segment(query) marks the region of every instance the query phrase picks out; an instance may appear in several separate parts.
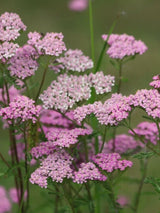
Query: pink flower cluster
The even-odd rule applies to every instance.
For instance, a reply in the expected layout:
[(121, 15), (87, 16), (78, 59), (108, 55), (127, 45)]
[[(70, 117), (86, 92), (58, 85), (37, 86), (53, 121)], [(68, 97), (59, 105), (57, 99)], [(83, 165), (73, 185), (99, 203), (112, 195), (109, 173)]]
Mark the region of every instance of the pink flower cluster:
[[(146, 45), (140, 40), (135, 40), (135, 38), (126, 34), (119, 35), (117, 34), (111, 34), (107, 42), (109, 45), (109, 47), (106, 53), (110, 56), (109, 57), (116, 59), (122, 59), (127, 56), (131, 56), (136, 54), (140, 54), (140, 55), (144, 53), (148, 49)], [(104, 35), (106, 34), (102, 35), (102, 38), (105, 42), (107, 39), (108, 35)]]
[(21, 29), (22, 30), (25, 31), (26, 29), (26, 27), (21, 20), (18, 14), (14, 13), (10, 13), (6, 12), (0, 16), (0, 40), (3, 41), (9, 41), (17, 39), (17, 38), (20, 34)]
[(105, 175), (101, 174), (97, 167), (91, 162), (87, 162), (89, 163), (81, 163), (79, 170), (74, 172), (74, 175), (73, 182), (75, 182), (79, 184), (81, 184), (87, 182), (89, 180), (95, 180), (104, 181), (108, 178)]
[(63, 39), (64, 35), (63, 37), (62, 33), (46, 33), (46, 35), (44, 36), (37, 32), (30, 32), (28, 35), (29, 41), (28, 39), (28, 44), (34, 46), (37, 50), (39, 54), (44, 54), (54, 56), (58, 56), (63, 53), (62, 52), (66, 50), (65, 43), (64, 45)]
[[(156, 145), (159, 139), (159, 132), (156, 124), (155, 123), (151, 123), (146, 121), (144, 122), (140, 122), (142, 123), (138, 124), (136, 128), (134, 128), (134, 132), (139, 136), (143, 138), (146, 143), (150, 142), (155, 145)], [(128, 132), (134, 136), (135, 134), (131, 131)], [(160, 123), (159, 126), (160, 128)]]
[(33, 123), (35, 123), (40, 113), (41, 107), (42, 106), (35, 106), (34, 104), (35, 102), (31, 99), (25, 96), (18, 96), (11, 102), (10, 102), (9, 106), (4, 108), (0, 109), (0, 117), (1, 115), (3, 119), (21, 119), (22, 121), (23, 122), (31, 119)]
[(70, 10), (77, 11), (81, 11), (85, 10), (88, 6), (88, 0), (70, 0), (68, 6)]
[(72, 171), (71, 166), (73, 158), (66, 152), (63, 150), (59, 150), (61, 151), (57, 151), (52, 154), (48, 155), (48, 157), (47, 158), (42, 160), (41, 165), (39, 168), (34, 171), (31, 175), (30, 182), (33, 184), (37, 184), (41, 187), (43, 188), (47, 188), (47, 178), (50, 177), (52, 178), (52, 181), (61, 182), (59, 183), (63, 182), (63, 179), (66, 178), (72, 178)]
[[(44, 93), (40, 95), (40, 98), (43, 102), (43, 107), (47, 109), (52, 109), (52, 108), (56, 109), (60, 109), (61, 111), (65, 111), (69, 108), (72, 108), (75, 103), (83, 100), (87, 100), (90, 98), (91, 94), (91, 87), (96, 86), (95, 87), (97, 94), (102, 93), (107, 91), (107, 92), (111, 91), (111, 88), (114, 84), (114, 77), (110, 76), (111, 75), (105, 76), (104, 76), (102, 72), (100, 74), (96, 73), (96, 74), (92, 74), (92, 73), (88, 76), (89, 75), (77, 76), (71, 75), (69, 76), (66, 74), (58, 76), (58, 79), (52, 82), (48, 89), (43, 92)], [(96, 81), (96, 76), (97, 77), (97, 81), (99, 81), (98, 85), (94, 86)]]
[(34, 59), (38, 57), (36, 50), (30, 45), (24, 45), (23, 47), (19, 48), (16, 52), (16, 53), (8, 62), (9, 65), (8, 69), (10, 70), (11, 76), (15, 76), (19, 78), (23, 79), (30, 76), (34, 75), (35, 72), (38, 68), (38, 64), (36, 60)]
[(45, 155), (48, 156), (48, 155), (53, 153), (56, 149), (56, 147), (53, 142), (42, 142), (37, 146), (32, 148), (30, 152), (33, 158), (37, 158), (37, 159)]
[(110, 173), (110, 172), (114, 172), (112, 171), (119, 169), (122, 171), (124, 170), (128, 167), (132, 167), (133, 163), (131, 161), (125, 160), (118, 160), (122, 158), (121, 157), (118, 153), (111, 153), (107, 154), (103, 153), (100, 153), (92, 157), (93, 162), (97, 164), (101, 169), (106, 171)]
[(11, 205), (9, 199), (7, 198), (6, 191), (4, 187), (0, 186), (0, 213), (4, 213), (10, 211), (11, 209)]
[(138, 90), (135, 95), (131, 95), (129, 96), (130, 102), (130, 104), (136, 107), (138, 106), (144, 109), (148, 115), (153, 117), (154, 118), (160, 118), (160, 92), (159, 94), (158, 90), (154, 89), (153, 90), (141, 89), (142, 90)]
[(160, 89), (160, 74), (155, 76), (154, 75), (153, 80), (149, 85), (155, 88), (156, 89)]
[(93, 68), (93, 62), (88, 56), (84, 56), (82, 51), (77, 49), (75, 50), (70, 49), (66, 52), (65, 53), (64, 57), (61, 57), (57, 59), (57, 62), (61, 63), (64, 67), (65, 69), (69, 71), (69, 70), (74, 71), (80, 72), (84, 72), (85, 70)]
[(56, 129), (53, 131), (48, 132), (46, 136), (49, 142), (53, 142), (54, 146), (58, 146), (62, 148), (63, 147), (70, 147), (72, 145), (77, 143), (78, 141), (78, 136), (82, 135), (80, 136), (88, 135), (92, 133), (92, 130), (89, 129), (75, 128), (74, 129), (68, 130), (67, 129), (63, 130)]
[(9, 43), (10, 42), (5, 42), (1, 44), (0, 45), (0, 58), (2, 61), (3, 62), (4, 62), (10, 58), (15, 55), (16, 52), (19, 47), (19, 45), (11, 42)]
[(74, 118), (79, 122), (81, 122), (86, 116), (92, 114), (90, 113), (94, 113), (100, 123), (106, 125), (118, 125), (119, 123), (119, 122), (128, 117), (129, 113), (130, 112), (132, 108), (130, 106), (130, 99), (127, 97), (120, 94), (113, 94), (111, 98), (105, 101), (104, 105), (100, 102), (95, 102), (94, 104), (84, 105), (81, 107), (77, 107), (74, 111)]
[(124, 134), (120, 134), (122, 135), (118, 135), (113, 139), (109, 140), (108, 143), (105, 144), (103, 151), (103, 153), (109, 152), (109, 153), (113, 152), (114, 149), (114, 152), (121, 154), (125, 153), (131, 150), (135, 150), (138, 147), (143, 147), (143, 143), (142, 145), (139, 141), (137, 141), (131, 136), (126, 135)]

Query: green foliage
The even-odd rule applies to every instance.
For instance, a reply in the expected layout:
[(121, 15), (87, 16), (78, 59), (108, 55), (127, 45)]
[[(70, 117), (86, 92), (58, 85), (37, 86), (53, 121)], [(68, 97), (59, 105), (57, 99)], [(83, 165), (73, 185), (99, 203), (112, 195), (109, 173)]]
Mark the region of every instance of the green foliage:
[(147, 177), (147, 179), (146, 177), (144, 183), (149, 184), (151, 184), (154, 188), (155, 191), (159, 194), (160, 194), (160, 178), (151, 177)]
[(141, 159), (145, 159), (152, 158), (150, 157), (157, 155), (153, 152), (142, 152), (138, 153), (132, 156), (134, 158)]

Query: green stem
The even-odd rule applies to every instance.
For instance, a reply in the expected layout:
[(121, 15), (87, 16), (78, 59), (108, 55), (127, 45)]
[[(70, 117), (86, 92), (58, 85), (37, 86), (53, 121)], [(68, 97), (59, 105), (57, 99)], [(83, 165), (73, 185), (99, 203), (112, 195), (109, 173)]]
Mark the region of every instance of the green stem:
[(141, 195), (144, 182), (144, 181), (146, 177), (147, 171), (148, 159), (146, 159), (141, 163), (143, 163), (142, 174), (141, 180), (140, 183), (138, 190), (136, 194), (134, 205), (133, 212), (136, 213), (138, 212), (138, 208), (140, 200)]
[(107, 40), (105, 41), (102, 49), (99, 57), (98, 60), (95, 70), (95, 73), (99, 70), (102, 62), (103, 57), (105, 53), (106, 48), (108, 44), (108, 40), (114, 29), (116, 25), (118, 20), (118, 15), (117, 17), (114, 21), (109, 30)]
[(27, 193), (26, 208), (26, 212), (29, 206), (29, 192), (30, 194), (29, 185), (29, 180), (28, 175), (29, 171), (28, 164), (28, 148), (26, 134), (26, 126), (25, 126), (23, 134), (24, 134), (25, 149), (25, 165), (26, 179), (26, 185)]
[(92, 198), (90, 190), (90, 186), (89, 182), (88, 182), (84, 184), (87, 192), (88, 193), (89, 203), (89, 209), (90, 213), (94, 213), (95, 211), (94, 203)]
[(120, 59), (119, 64), (119, 71), (118, 84), (117, 93), (119, 94), (121, 89), (122, 79), (122, 62)]
[(1, 152), (0, 153), (0, 157), (4, 163), (5, 163), (8, 168), (10, 168), (10, 165), (9, 164), (5, 159)]
[(68, 193), (66, 190), (66, 188), (64, 184), (63, 184), (62, 188), (64, 193), (64, 196), (66, 200), (69, 205), (70, 209), (72, 213), (76, 213), (76, 212), (73, 205), (72, 200), (69, 198)]
[(107, 131), (107, 127), (105, 125), (104, 135), (103, 136), (102, 145), (100, 150), (100, 154), (102, 152), (104, 147), (106, 136)]
[(89, 0), (89, 18), (90, 30), (91, 44), (91, 53), (93, 62), (95, 62), (95, 57), (94, 42), (94, 33), (93, 24), (93, 20), (92, 5), (92, 0)]
[(40, 85), (39, 89), (38, 90), (35, 100), (35, 104), (37, 101), (39, 96), (44, 83), (47, 71), (48, 70), (49, 60), (48, 63), (47, 63), (43, 73), (42, 79)]
[(88, 158), (88, 148), (86, 138), (84, 138), (84, 142), (85, 154), (86, 161), (87, 163), (89, 159)]

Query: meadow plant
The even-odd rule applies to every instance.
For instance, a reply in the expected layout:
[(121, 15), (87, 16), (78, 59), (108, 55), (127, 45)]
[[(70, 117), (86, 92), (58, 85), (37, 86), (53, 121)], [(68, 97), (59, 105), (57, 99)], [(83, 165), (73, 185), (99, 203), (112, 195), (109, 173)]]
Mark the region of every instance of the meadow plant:
[[(78, 49), (68, 49), (63, 40), (63, 33), (48, 32), (44, 34), (37, 32), (29, 32), (27, 43), (20, 47), (15, 41), (26, 28), (18, 14), (6, 12), (0, 16), (0, 105), (1, 126), (9, 133), (10, 148), (6, 159), (5, 153), (0, 152), (0, 174), (1, 178), (13, 177), (14, 185), (10, 190), (0, 186), (0, 213), (10, 212), (14, 202), (14, 212), (24, 213), (28, 212), (40, 212), (33, 207), (33, 201), (30, 197), (33, 191), (39, 188), (50, 196), (45, 205), (50, 205), (53, 212), (92, 213), (113, 212), (117, 213), (122, 212), (125, 208), (134, 213), (138, 212), (139, 205), (144, 183), (151, 184), (160, 196), (160, 179), (153, 177), (147, 177), (147, 168), (149, 159), (153, 156), (160, 156), (160, 78), (159, 74), (153, 77), (153, 81), (150, 83), (151, 89), (142, 89), (133, 94), (126, 96), (121, 93), (123, 64), (145, 53), (148, 48), (142, 40), (137, 40), (132, 36), (125, 34), (112, 34), (112, 30), (107, 34), (102, 35), (104, 45), (97, 61), (95, 60), (92, 16), (92, 1), (71, 0), (69, 5), (71, 9), (82, 11), (89, 5), (92, 54), (92, 59)], [(131, 167), (135, 167), (139, 160), (142, 165), (141, 176), (136, 183), (138, 184), (137, 191), (133, 197), (126, 198), (118, 187), (119, 183), (125, 175), (131, 183), (132, 179), (128, 172), (132, 172)], [(108, 74), (100, 69), (105, 51), (118, 74), (118, 79)], [(143, 111), (141, 122), (133, 128), (132, 119), (135, 110)], [(43, 89), (47, 73), (52, 72), (54, 77), (48, 88)], [(123, 127), (123, 131), (128, 133), (117, 134), (119, 127)], [(42, 77), (37, 79), (37, 72)], [(40, 70), (44, 70), (42, 75)]]

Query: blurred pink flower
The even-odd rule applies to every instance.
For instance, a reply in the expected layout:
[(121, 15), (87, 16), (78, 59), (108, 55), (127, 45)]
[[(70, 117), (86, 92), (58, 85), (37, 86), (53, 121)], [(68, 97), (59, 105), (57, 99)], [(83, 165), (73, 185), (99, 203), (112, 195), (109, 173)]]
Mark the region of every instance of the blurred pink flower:
[[(11, 188), (9, 191), (10, 199), (11, 197), (12, 202), (17, 203), (18, 203), (18, 197), (16, 188)], [(27, 196), (27, 191), (25, 191), (24, 194), (24, 200), (26, 200)]]
[(118, 204), (122, 207), (126, 206), (128, 204), (128, 200), (126, 196), (119, 195), (117, 201)]
[(85, 10), (88, 6), (88, 0), (70, 0), (68, 6), (70, 10), (77, 11), (81, 11)]

